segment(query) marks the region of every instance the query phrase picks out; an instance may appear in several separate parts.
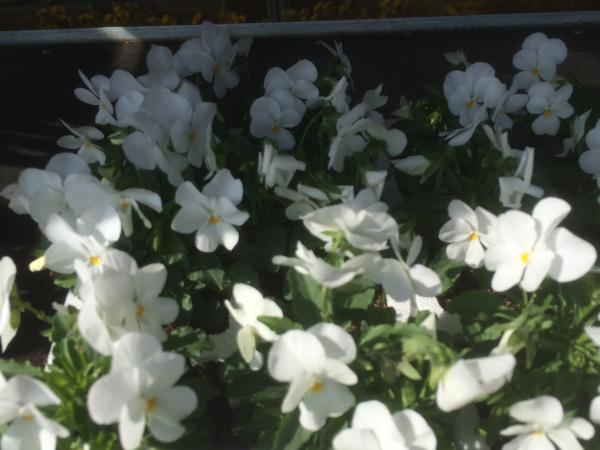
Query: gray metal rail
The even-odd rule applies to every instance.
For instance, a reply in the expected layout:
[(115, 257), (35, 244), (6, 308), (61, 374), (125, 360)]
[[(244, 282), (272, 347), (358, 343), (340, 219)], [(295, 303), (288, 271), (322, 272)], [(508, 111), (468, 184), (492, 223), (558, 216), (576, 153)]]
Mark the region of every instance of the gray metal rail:
[[(429, 32), (491, 30), (495, 29), (512, 30), (528, 28), (583, 28), (600, 26), (600, 11), (578, 12), (510, 14), (481, 15), (450, 17), (431, 17), (338, 21), (230, 24), (218, 25), (234, 37), (249, 36), (253, 38), (334, 36), (338, 37), (367, 35), (428, 33)], [(46, 46), (71, 44), (91, 44), (164, 41), (182, 41), (199, 35), (200, 25), (184, 25), (178, 26), (126, 27), (114, 27), (83, 29), (39, 30), (12, 31), (0, 32), (0, 47), (13, 46)]]

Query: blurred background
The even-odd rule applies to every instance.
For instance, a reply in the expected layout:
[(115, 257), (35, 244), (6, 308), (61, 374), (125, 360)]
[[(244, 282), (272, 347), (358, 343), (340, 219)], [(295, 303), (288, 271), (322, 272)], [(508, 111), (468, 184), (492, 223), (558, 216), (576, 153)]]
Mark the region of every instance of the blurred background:
[(130, 0), (126, 1), (94, 0), (0, 0), (0, 30), (71, 28), (85, 28), (89, 27), (197, 24), (205, 20), (221, 23), (335, 20), (400, 17), (441, 16), (504, 13), (595, 10), (600, 6), (600, 0), (318, 0)]

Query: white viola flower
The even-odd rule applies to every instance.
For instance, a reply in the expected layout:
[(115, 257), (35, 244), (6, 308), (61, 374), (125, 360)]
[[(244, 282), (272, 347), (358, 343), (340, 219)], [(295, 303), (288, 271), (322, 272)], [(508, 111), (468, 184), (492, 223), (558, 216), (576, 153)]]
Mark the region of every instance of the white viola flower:
[(81, 101), (87, 104), (98, 107), (98, 111), (95, 118), (95, 123), (102, 125), (112, 124), (115, 123), (114, 112), (114, 108), (112, 103), (109, 99), (107, 93), (109, 89), (109, 82), (107, 78), (105, 84), (103, 78), (93, 77), (91, 82), (80, 69), (79, 74), (87, 89), (83, 88), (76, 88), (74, 92), (75, 96)]
[(459, 117), (460, 124), (464, 127), (473, 124), (480, 111), (497, 107), (502, 100), (506, 90), (506, 86), (499, 81), (495, 76), (495, 71), (488, 63), (478, 62), (467, 67), (465, 71), (454, 70), (447, 75), (443, 86), (444, 94), (447, 100), (450, 111)]
[(230, 68), (237, 54), (238, 49), (233, 46), (228, 35), (218, 32), (216, 27), (212, 23), (204, 22), (202, 26), (200, 43), (202, 51), (197, 53), (199, 67), (203, 77), (206, 81), (213, 84), (213, 91), (218, 98), (223, 98), (228, 90), (233, 88), (239, 84), (239, 76)]
[(385, 186), (387, 175), (388, 173), (386, 169), (381, 171), (365, 171), (364, 176), (364, 183), (367, 189), (373, 192), (375, 198), (378, 202), (380, 200)]
[(513, 84), (510, 89), (506, 91), (492, 115), (492, 119), (494, 123), (494, 128), (509, 129), (513, 127), (513, 120), (507, 115), (517, 113), (523, 110), (528, 102), (529, 98), (527, 94), (521, 93), (517, 93), (517, 88), (516, 84)]
[(0, 340), (3, 353), (16, 334), (17, 330), (18, 322), (14, 320), (10, 303), (10, 298), (13, 287), (16, 274), (16, 266), (10, 257), (6, 256), (0, 259)]
[(51, 215), (43, 231), (46, 236), (51, 243), (44, 255), (44, 262), (46, 267), (56, 272), (65, 274), (74, 272), (74, 261), (80, 260), (95, 271), (101, 272), (113, 265), (115, 255), (123, 252), (107, 247), (110, 243), (117, 241), (121, 231), (121, 225), (118, 217), (111, 208), (100, 205), (99, 207), (89, 209), (77, 220), (74, 228), (61, 217), (55, 214)]
[(600, 120), (594, 128), (589, 131), (586, 136), (586, 140), (587, 150), (581, 153), (579, 157), (579, 164), (582, 170), (597, 179), (600, 174)]
[(0, 424), (10, 423), (2, 435), (0, 442), (1, 450), (52, 450), (56, 448), (57, 437), (64, 438), (69, 437), (69, 431), (58, 423), (44, 416), (38, 407), (60, 404), (60, 400), (44, 383), (26, 375), (20, 375), (14, 376), (7, 381), (0, 373)]
[(62, 124), (73, 134), (59, 138), (56, 144), (61, 147), (73, 150), (77, 150), (77, 155), (89, 164), (97, 162), (102, 166), (106, 160), (106, 156), (99, 146), (93, 143), (93, 141), (101, 140), (105, 137), (101, 131), (94, 127), (89, 126), (77, 127), (71, 127), (65, 122), (61, 120)]
[(380, 258), (376, 253), (366, 253), (352, 258), (346, 261), (339, 267), (332, 266), (309, 250), (298, 240), (295, 257), (289, 257), (278, 255), (273, 257), (273, 264), (292, 267), (301, 274), (311, 276), (316, 282), (325, 287), (332, 289), (342, 286), (351, 281), (354, 277), (367, 271), (369, 266), (378, 262)]
[(502, 153), (503, 158), (514, 157), (518, 157), (520, 158), (523, 154), (523, 152), (519, 150), (513, 149), (509, 143), (508, 138), (508, 132), (504, 131), (501, 127), (496, 127), (495, 125), (493, 129), (488, 125), (484, 125), (483, 129), (486, 135), (496, 150)]
[(429, 320), (424, 321), (421, 325), (433, 332), (434, 337), (437, 332), (437, 328), (444, 329), (452, 334), (453, 330), (453, 324), (451, 324), (453, 315), (448, 314), (441, 306), (436, 297), (428, 297), (415, 295), (413, 301), (398, 302), (388, 295), (386, 295), (386, 305), (394, 309), (396, 316), (396, 321), (406, 323), (411, 317), (415, 317), (420, 311), (426, 311), (430, 313)]
[(90, 169), (86, 162), (78, 156), (71, 153), (61, 153), (52, 157), (44, 170), (32, 168), (28, 168), (22, 171), (17, 184), (12, 184), (3, 189), (0, 194), (10, 200), (9, 207), (18, 214), (30, 214), (40, 227), (44, 227), (51, 214), (59, 214), (71, 223), (75, 220), (74, 214), (67, 204), (63, 184), (64, 180), (71, 174), (90, 174)]
[(136, 91), (127, 91), (119, 97), (115, 105), (116, 125), (122, 127), (132, 126), (136, 127), (138, 124), (136, 119), (145, 98), (145, 96), (142, 92)]
[(422, 155), (413, 155), (407, 157), (390, 161), (394, 166), (397, 169), (409, 175), (417, 176), (419, 175), (423, 175), (431, 165), (433, 163)]
[(521, 207), (521, 203), (522, 199), (525, 194), (538, 198), (542, 198), (544, 191), (542, 188), (531, 183), (533, 172), (533, 166), (535, 158), (535, 152), (533, 148), (528, 147), (522, 152), (520, 152), (520, 162), (514, 176), (506, 177), (499, 177), (498, 181), (500, 189), (500, 201), (505, 207), (517, 209)]
[(366, 251), (378, 251), (386, 249), (388, 241), (398, 236), (398, 225), (392, 217), (384, 212), (374, 212), (367, 210), (356, 210), (344, 204), (340, 204), (322, 208), (303, 216), (303, 223), (311, 234), (327, 243), (326, 249), (330, 248), (334, 240), (334, 235), (339, 234), (352, 246), (358, 249)]
[[(161, 86), (157, 86), (148, 90), (140, 107), (141, 110), (149, 114), (154, 121), (153, 126), (160, 125), (163, 132), (161, 136), (152, 132), (147, 133), (149, 136), (158, 137), (155, 141), (162, 146), (168, 135), (168, 131), (179, 122), (186, 124), (190, 123), (193, 112), (193, 106), (189, 99), (176, 92), (173, 92)], [(142, 115), (138, 114), (136, 117), (140, 122), (136, 126), (144, 132), (148, 131), (146, 124), (142, 123)]]
[(435, 297), (440, 294), (442, 285), (439, 276), (432, 270), (421, 264), (415, 264), (422, 246), (422, 238), (418, 235), (411, 243), (406, 260), (401, 257), (397, 236), (391, 239), (392, 246), (397, 258), (385, 258), (371, 264), (365, 269), (365, 276), (382, 285), (387, 297), (387, 305), (396, 310), (400, 320), (404, 310), (409, 310), (409, 316), (413, 316), (422, 309), (418, 299)]
[(329, 203), (329, 198), (326, 193), (316, 188), (298, 183), (296, 190), (280, 186), (276, 186), (274, 190), (275, 194), (290, 201), (294, 202), (288, 206), (285, 211), (286, 217), (290, 220), (301, 220), (305, 215), (318, 209)]
[(237, 342), (240, 353), (245, 362), (249, 364), (251, 370), (259, 370), (263, 364), (263, 356), (257, 349), (257, 337), (267, 342), (274, 342), (277, 338), (277, 334), (268, 327), (257, 319), (262, 316), (282, 318), (283, 313), (277, 304), (272, 300), (264, 298), (260, 292), (251, 286), (237, 282), (233, 287), (233, 297), (235, 302), (234, 306), (229, 300), (225, 300), (225, 304), (231, 316), (240, 326), (237, 335)]
[(449, 145), (455, 147), (464, 145), (470, 140), (480, 124), (488, 119), (488, 113), (486, 108), (481, 108), (476, 111), (471, 119), (471, 122), (465, 126), (448, 132), (441, 132), (440, 135), (447, 141)]
[(417, 450), (436, 450), (437, 440), (433, 431), (422, 416), (417, 412), (411, 409), (406, 409), (392, 414), (384, 404), (375, 400), (359, 403), (355, 408), (350, 428), (344, 429), (335, 436), (332, 443), (334, 450), (392, 450), (396, 449)]
[(551, 396), (544, 395), (532, 399), (518, 402), (511, 406), (509, 413), (512, 418), (523, 423), (518, 425), (513, 425), (499, 432), (504, 436), (517, 436), (501, 448), (504, 450), (556, 450), (584, 450), (577, 439), (589, 440), (594, 436), (595, 431), (591, 423), (580, 417), (565, 419), (562, 405), (559, 400)]
[(476, 407), (474, 405), (470, 404), (457, 411), (455, 415), (453, 415), (452, 422), (454, 434), (454, 442), (458, 449), (465, 450), (490, 450), (489, 445), (485, 442), (485, 438), (477, 431), (480, 421)]
[(515, 84), (520, 88), (527, 89), (537, 82), (541, 81), (552, 82), (556, 76), (556, 67), (566, 59), (567, 53), (567, 48), (563, 41), (555, 38), (550, 39), (543, 33), (538, 32), (532, 34), (526, 38), (522, 45), (522, 49), (517, 52), (513, 57), (513, 64), (516, 68), (522, 70), (515, 77)]
[(563, 140), (563, 151), (559, 154), (557, 154), (557, 157), (563, 157), (567, 156), (570, 152), (574, 152), (577, 145), (585, 135), (585, 129), (586, 123), (590, 115), (592, 110), (590, 109), (582, 114), (575, 116), (571, 125), (571, 135)]
[(97, 178), (89, 175), (70, 175), (65, 181), (65, 196), (69, 205), (78, 217), (82, 215), (89, 209), (92, 198), (95, 206), (104, 205), (114, 209), (115, 214), (119, 217), (124, 235), (128, 237), (132, 235), (133, 229), (132, 211), (135, 211), (146, 228), (151, 228), (150, 222), (140, 209), (140, 204), (147, 206), (157, 212), (162, 212), (162, 201), (158, 194), (141, 188), (132, 188), (121, 191), (117, 191), (109, 185), (101, 183)]
[(325, 103), (331, 104), (334, 108), (338, 114), (346, 114), (349, 110), (347, 91), (348, 87), (348, 82), (346, 77), (342, 77), (335, 85), (332, 89), (328, 96), (324, 98)]
[(366, 91), (363, 97), (362, 103), (368, 105), (368, 111), (366, 117), (381, 125), (385, 124), (382, 114), (375, 110), (386, 105), (388, 101), (388, 97), (381, 94), (383, 88), (383, 84), (380, 84), (376, 89)]
[(175, 200), (181, 207), (172, 221), (171, 228), (175, 231), (187, 234), (195, 232), (195, 245), (201, 252), (214, 252), (219, 245), (223, 245), (227, 250), (231, 250), (236, 246), (240, 235), (234, 226), (241, 226), (248, 220), (249, 216), (247, 212), (238, 210), (236, 206), (241, 202), (243, 194), (243, 187), (241, 181), (232, 177), (228, 169), (221, 169), (205, 187), (200, 193), (191, 182), (185, 182), (180, 185), (176, 192)]
[(81, 335), (95, 350), (104, 355), (110, 355), (113, 350), (113, 343), (126, 333), (132, 331), (140, 331), (151, 335), (163, 342), (168, 337), (162, 326), (172, 323), (176, 318), (179, 311), (178, 304), (174, 299), (160, 296), (166, 282), (167, 274), (166, 268), (161, 264), (151, 264), (139, 269), (133, 259), (127, 255), (119, 255), (119, 263), (115, 270), (94, 276), (81, 262), (75, 263), (81, 283), (78, 292), (81, 303), (77, 323)]
[(363, 151), (367, 144), (367, 140), (361, 135), (373, 121), (365, 118), (369, 106), (361, 103), (337, 119), (336, 126), (337, 134), (331, 143), (328, 153), (329, 162), (328, 169), (332, 169), (337, 172), (343, 172), (344, 159), (355, 153)]
[[(253, 102), (250, 111), (251, 120), (250, 127), (251, 134), (255, 137), (260, 138), (267, 138), (273, 141), (280, 149), (285, 150), (292, 149), (296, 143), (295, 139), (288, 129), (296, 127), (302, 121), (302, 116), (297, 110), (292, 108), (284, 109), (280, 103), (273, 98), (269, 97), (260, 97)], [(278, 95), (282, 97), (291, 96), (288, 92), (278, 90)]]
[[(371, 174), (377, 174), (369, 180), (374, 184), (359, 191), (358, 194), (354, 195), (354, 186), (348, 186), (348, 191), (342, 190), (342, 194), (340, 197), (343, 205), (348, 207), (357, 212), (364, 210), (375, 213), (386, 213), (389, 208), (386, 203), (379, 201), (383, 187), (383, 186), (378, 183), (382, 183), (386, 180), (379, 178), (383, 174), (384, 178), (387, 172), (371, 172)], [(366, 185), (369, 185), (369, 181), (367, 181)]]
[(189, 161), (194, 167), (201, 167), (205, 161), (207, 166), (210, 170), (216, 170), (216, 158), (213, 150), (212, 141), (213, 136), (212, 129), (213, 120), (217, 112), (216, 103), (200, 102), (196, 107), (191, 117), (189, 122), (179, 121), (173, 124), (170, 130), (170, 135), (173, 147), (178, 153), (186, 153)]
[(444, 58), (451, 64), (457, 66), (462, 65), (468, 68), (469, 63), (463, 50), (458, 50), (454, 52), (448, 52), (444, 53)]
[(323, 427), (328, 417), (339, 417), (355, 404), (354, 396), (347, 386), (356, 384), (358, 380), (357, 376), (348, 366), (356, 357), (356, 346), (351, 335), (335, 324), (327, 323), (319, 323), (305, 331), (297, 330), (286, 331), (271, 347), (268, 358), (268, 372), (276, 381), (290, 383), (288, 390), (281, 407), (282, 413), (289, 413), (298, 406), (300, 410), (300, 425), (310, 431), (316, 431)]
[(263, 181), (266, 188), (271, 188), (277, 186), (287, 188), (293, 177), (296, 171), (304, 171), (306, 168), (306, 164), (290, 155), (279, 155), (277, 151), (269, 142), (265, 143), (263, 152), (259, 153), (258, 168), (258, 172), (259, 176)]
[(173, 53), (169, 48), (157, 45), (153, 45), (146, 56), (146, 63), (148, 70), (148, 74), (138, 77), (139, 82), (144, 86), (148, 88), (160, 86), (173, 91), (179, 83), (179, 77), (173, 67)]
[(352, 68), (351, 63), (348, 57), (344, 52), (342, 43), (334, 40), (334, 48), (322, 41), (317, 42), (324, 47), (330, 54), (336, 58), (341, 62), (345, 78), (352, 80)]
[(454, 411), (481, 398), (496, 392), (503, 387), (506, 382), (510, 381), (516, 364), (516, 360), (513, 354), (503, 354), (471, 359), (460, 359), (448, 370), (438, 384), (436, 394), (436, 401), (439, 408), (445, 412)]
[(571, 210), (570, 205), (565, 201), (551, 196), (538, 202), (531, 216), (521, 211), (510, 211), (498, 216), (496, 241), (485, 253), (485, 265), (488, 270), (495, 272), (492, 281), (492, 288), (496, 291), (504, 291), (518, 284), (526, 291), (531, 292), (536, 290), (547, 275), (559, 283), (569, 282), (579, 278), (591, 269), (596, 260), (596, 250), (592, 245), (576, 236), (566, 229), (558, 226)]
[(239, 81), (238, 75), (230, 69), (236, 55), (247, 56), (252, 42), (252, 38), (242, 38), (232, 45), (228, 36), (218, 33), (213, 25), (205, 22), (201, 32), (202, 38), (191, 39), (183, 43), (173, 58), (173, 64), (179, 75), (185, 77), (197, 73), (201, 73), (206, 81), (215, 83), (213, 88), (217, 97), (222, 98), (228, 89), (235, 87)]
[(367, 131), (369, 135), (378, 140), (385, 142), (388, 154), (393, 157), (399, 156), (404, 150), (407, 144), (407, 137), (403, 131), (396, 129), (389, 129), (380, 124), (366, 119), (370, 121), (367, 125), (365, 131)]
[(114, 346), (110, 372), (97, 380), (89, 390), (87, 400), (88, 413), (94, 422), (101, 425), (118, 423), (120, 445), (126, 450), (134, 450), (140, 445), (147, 424), (151, 435), (160, 442), (170, 443), (176, 441), (186, 432), (180, 422), (197, 408), (197, 398), (195, 392), (187, 386), (174, 386), (185, 370), (185, 358), (179, 354), (163, 351), (157, 339), (144, 333), (128, 333), (119, 339)]
[(314, 83), (318, 77), (318, 72), (313, 63), (307, 60), (301, 60), (286, 70), (276, 67), (271, 68), (265, 76), (264, 85), (265, 92), (267, 96), (280, 89), (290, 92), (294, 96), (305, 101), (313, 100), (319, 96), (319, 92)]
[[(597, 424), (600, 424), (600, 395), (596, 396), (596, 398), (595, 396), (590, 405), (589, 416), (591, 421)], [(600, 393), (600, 387), (597, 392)]]
[(165, 150), (159, 146), (149, 137), (146, 134), (139, 131), (135, 131), (127, 136), (122, 144), (125, 155), (130, 162), (139, 169), (148, 170), (153, 170), (157, 167), (166, 174), (170, 183), (175, 186), (179, 186), (183, 180), (181, 173), (188, 165), (187, 159), (175, 153)]
[(556, 91), (552, 84), (545, 82), (541, 82), (535, 84), (530, 87), (528, 92), (529, 98), (527, 105), (528, 112), (538, 116), (532, 124), (532, 128), (535, 134), (540, 135), (547, 134), (553, 136), (557, 134), (560, 126), (560, 119), (565, 119), (573, 115), (574, 109), (568, 102), (573, 92), (573, 88), (571, 84), (565, 84)]
[(116, 69), (111, 75), (109, 82), (108, 96), (111, 101), (119, 100), (124, 95), (130, 92), (146, 93), (146, 89), (130, 72), (120, 69)]
[(482, 266), (485, 252), (484, 247), (488, 247), (493, 243), (494, 239), (495, 226), (497, 219), (495, 216), (483, 208), (477, 207), (474, 212), (467, 204), (459, 200), (452, 200), (448, 207), (448, 213), (451, 220), (442, 227), (439, 233), (439, 239), (449, 244), (446, 248), (446, 253), (449, 259), (463, 261), (469, 266), (473, 268), (477, 268)]

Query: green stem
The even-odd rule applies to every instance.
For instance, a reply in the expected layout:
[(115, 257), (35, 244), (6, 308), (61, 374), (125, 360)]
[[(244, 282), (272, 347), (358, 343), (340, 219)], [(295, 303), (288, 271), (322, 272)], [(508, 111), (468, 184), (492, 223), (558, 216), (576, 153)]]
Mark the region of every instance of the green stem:
[(331, 320), (333, 313), (329, 299), (328, 300), (330, 289), (323, 286), (320, 292), (320, 298), (319, 300), (322, 312), (322, 316), (325, 321)]
[(21, 299), (20, 295), (16, 291), (15, 289), (12, 296), (11, 301), (13, 308), (17, 309), (22, 312), (27, 311), (34, 315), (38, 320), (52, 324), (52, 318), (48, 315), (42, 311), (36, 308), (28, 302)]
[(313, 116), (306, 126), (301, 137), (298, 147), (304, 151), (304, 142), (307, 136), (308, 132), (314, 123), (315, 123), (316, 119), (322, 116), (326, 108), (322, 108), (318, 113)]
[(591, 304), (587, 309), (581, 321), (580, 322), (581, 324), (585, 324), (589, 319), (596, 315), (600, 312), (600, 304)]

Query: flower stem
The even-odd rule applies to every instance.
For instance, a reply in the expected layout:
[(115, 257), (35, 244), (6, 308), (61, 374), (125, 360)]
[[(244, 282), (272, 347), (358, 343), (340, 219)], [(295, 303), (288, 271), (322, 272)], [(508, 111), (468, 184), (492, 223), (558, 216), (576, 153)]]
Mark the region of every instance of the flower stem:
[(330, 289), (323, 286), (321, 288), (319, 301), (322, 313), (322, 316), (325, 321), (330, 320), (333, 314), (331, 302), (328, 300)]
[(36, 308), (28, 302), (23, 300), (22, 300), (16, 289), (12, 292), (11, 301), (12, 307), (22, 312), (26, 311), (32, 313), (38, 320), (52, 324), (52, 318), (48, 315), (42, 311)]
[(314, 115), (308, 123), (302, 134), (298, 147), (304, 151), (304, 142), (307, 136), (308, 132), (317, 119), (322, 116), (326, 108), (322, 108), (319, 112)]

